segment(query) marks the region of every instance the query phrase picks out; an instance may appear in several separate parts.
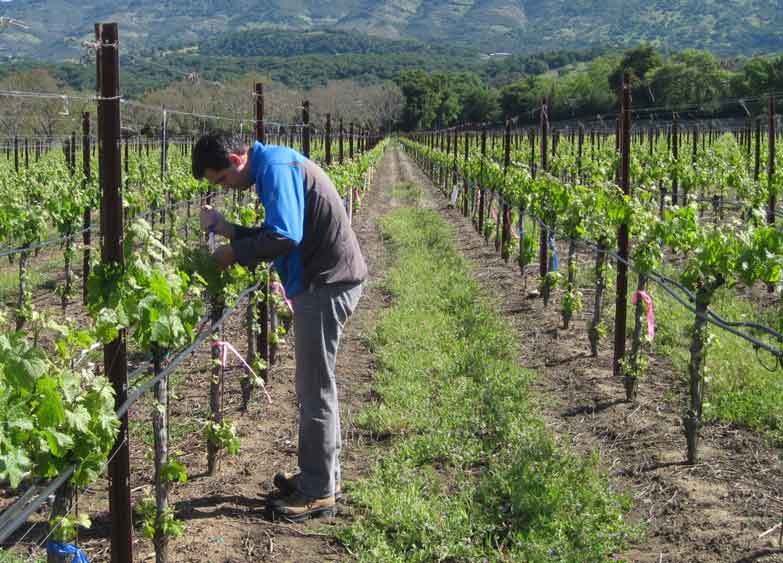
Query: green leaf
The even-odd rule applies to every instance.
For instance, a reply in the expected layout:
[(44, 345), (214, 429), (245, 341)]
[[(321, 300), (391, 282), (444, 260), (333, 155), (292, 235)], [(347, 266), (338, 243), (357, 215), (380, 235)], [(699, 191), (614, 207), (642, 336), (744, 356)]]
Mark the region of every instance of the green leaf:
[(39, 394), (39, 404), (35, 412), (41, 426), (46, 427), (57, 427), (65, 421), (65, 410), (59, 390), (58, 381), (51, 377), (46, 377), (39, 380), (37, 386), (37, 390)]
[(22, 450), (16, 449), (0, 455), (0, 478), (7, 479), (10, 483), (12, 488), (16, 488), (29, 470), (31, 466), (31, 460)]
[(85, 433), (89, 431), (90, 413), (83, 405), (77, 405), (77, 406), (65, 412), (65, 415), (69, 425), (79, 432)]
[(68, 449), (74, 446), (74, 440), (68, 435), (55, 430), (45, 430), (41, 433), (45, 438), (49, 446), (50, 450), (55, 457), (61, 458), (65, 457)]

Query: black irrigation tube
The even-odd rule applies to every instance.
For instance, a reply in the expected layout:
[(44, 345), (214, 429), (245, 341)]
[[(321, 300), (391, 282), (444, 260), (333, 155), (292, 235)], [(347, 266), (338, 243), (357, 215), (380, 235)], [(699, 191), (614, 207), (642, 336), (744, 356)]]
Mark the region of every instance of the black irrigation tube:
[[(41, 491), (38, 497), (31, 501), (25, 507), (24, 505), (27, 500), (24, 496), (16, 502), (3, 513), (4, 518), (6, 512), (13, 511), (11, 516), (8, 518), (9, 522), (0, 530), (0, 544), (4, 543), (8, 537), (12, 534), (23, 524), (27, 521), (28, 517), (47, 501), (49, 497), (71, 477), (77, 468), (75, 463), (62, 472), (45, 487), (40, 487), (36, 484), (30, 490), (37, 490)], [(19, 502), (24, 498), (25, 502)]]
[[(72, 476), (76, 469), (76, 463), (66, 469), (44, 487), (36, 483), (0, 515), (0, 544), (4, 543), (18, 528), (26, 522), (28, 517), (47, 501), (49, 497)], [(130, 393), (126, 401), (115, 411), (118, 418), (124, 416), (132, 405), (147, 391), (160, 381), (167, 377), (210, 336), (214, 330), (221, 327), (227, 319), (251, 293), (260, 287), (261, 281), (244, 290), (238, 297), (233, 306), (225, 310), (221, 318), (199, 334), (192, 344), (178, 354), (159, 375), (141, 385)], [(137, 377), (148, 368), (148, 360), (132, 372), (129, 377)], [(33, 500), (29, 499), (40, 491), (40, 494)]]

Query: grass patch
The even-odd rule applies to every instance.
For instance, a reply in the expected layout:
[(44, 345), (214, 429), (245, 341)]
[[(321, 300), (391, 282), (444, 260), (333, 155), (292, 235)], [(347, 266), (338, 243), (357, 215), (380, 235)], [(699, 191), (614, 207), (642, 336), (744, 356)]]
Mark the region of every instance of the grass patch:
[(46, 563), (46, 557), (44, 556), (31, 558), (30, 556), (24, 556), (18, 555), (10, 551), (0, 549), (0, 563)]
[(418, 184), (411, 182), (401, 182), (393, 187), (392, 193), (393, 197), (401, 201), (406, 205), (414, 207), (418, 207), (424, 195), (423, 187)]
[(453, 232), (434, 210), (400, 209), (383, 218), (381, 230), (397, 262), (385, 283), (394, 303), (377, 325), (371, 341), (378, 365), (375, 389), (381, 400), (359, 415), (358, 424), (371, 432), (393, 436), (390, 444), (368, 478), (353, 484), (349, 489), (357, 511), (351, 525), (338, 531), (339, 538), (363, 561), (384, 562), (477, 561), (602, 562), (621, 548), (632, 532), (622, 521), (630, 501), (613, 493), (598, 467), (598, 457), (579, 458), (558, 446), (531, 409), (527, 389), (533, 374), (518, 367), (513, 332), (481, 297), (465, 262), (453, 245)]
[[(48, 289), (53, 290), (56, 286), (56, 277), (64, 273), (64, 256), (60, 250), (40, 264), (31, 265), (28, 270), (28, 283), (30, 288), (37, 289)], [(19, 279), (18, 262), (9, 265), (6, 258), (6, 263), (0, 271), (0, 302), (15, 303), (19, 290)], [(74, 268), (81, 269), (81, 254), (78, 254), (73, 263)], [(73, 284), (77, 283), (75, 274)], [(30, 260), (36, 261), (35, 257)]]

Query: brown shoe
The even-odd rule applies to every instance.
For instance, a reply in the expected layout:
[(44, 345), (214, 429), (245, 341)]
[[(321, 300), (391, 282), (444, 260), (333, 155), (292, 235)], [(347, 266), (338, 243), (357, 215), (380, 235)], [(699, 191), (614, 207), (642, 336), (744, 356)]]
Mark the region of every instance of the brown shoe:
[[(300, 473), (282, 471), (275, 474), (273, 478), (273, 484), (284, 496), (289, 495), (297, 491), (297, 483)], [(334, 496), (336, 501), (341, 501), (343, 497), (341, 490), (341, 485), (338, 483), (335, 488)]]
[(271, 500), (268, 505), (274, 519), (275, 518), (282, 518), (296, 522), (311, 518), (324, 516), (331, 517), (335, 516), (337, 511), (336, 506), (335, 497), (331, 496), (320, 498), (309, 497), (298, 492), (279, 498)]

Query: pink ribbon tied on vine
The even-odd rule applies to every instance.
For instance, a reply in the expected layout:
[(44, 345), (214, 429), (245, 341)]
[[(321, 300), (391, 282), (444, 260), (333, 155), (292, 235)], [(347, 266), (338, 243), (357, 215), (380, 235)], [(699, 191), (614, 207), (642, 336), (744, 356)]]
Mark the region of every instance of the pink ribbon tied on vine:
[[(219, 350), (220, 358), (220, 364), (224, 369), (227, 365), (228, 353), (230, 352), (239, 359), (241, 363), (248, 372), (256, 378), (256, 375), (254, 371), (232, 344), (226, 341), (216, 341), (211, 345)], [(263, 380), (259, 378), (261, 383), (261, 387), (269, 403), (272, 404), (272, 399), (265, 386)]]
[(655, 319), (653, 301), (650, 295), (644, 291), (636, 291), (633, 295), (631, 300), (633, 305), (637, 304), (640, 298), (645, 303), (647, 312), (648, 338), (651, 342), (654, 338), (655, 334)]
[(271, 283), (270, 288), (274, 291), (281, 295), (290, 312), (293, 314), (293, 309), (291, 301), (287, 297), (285, 290), (282, 284), (276, 281)]

